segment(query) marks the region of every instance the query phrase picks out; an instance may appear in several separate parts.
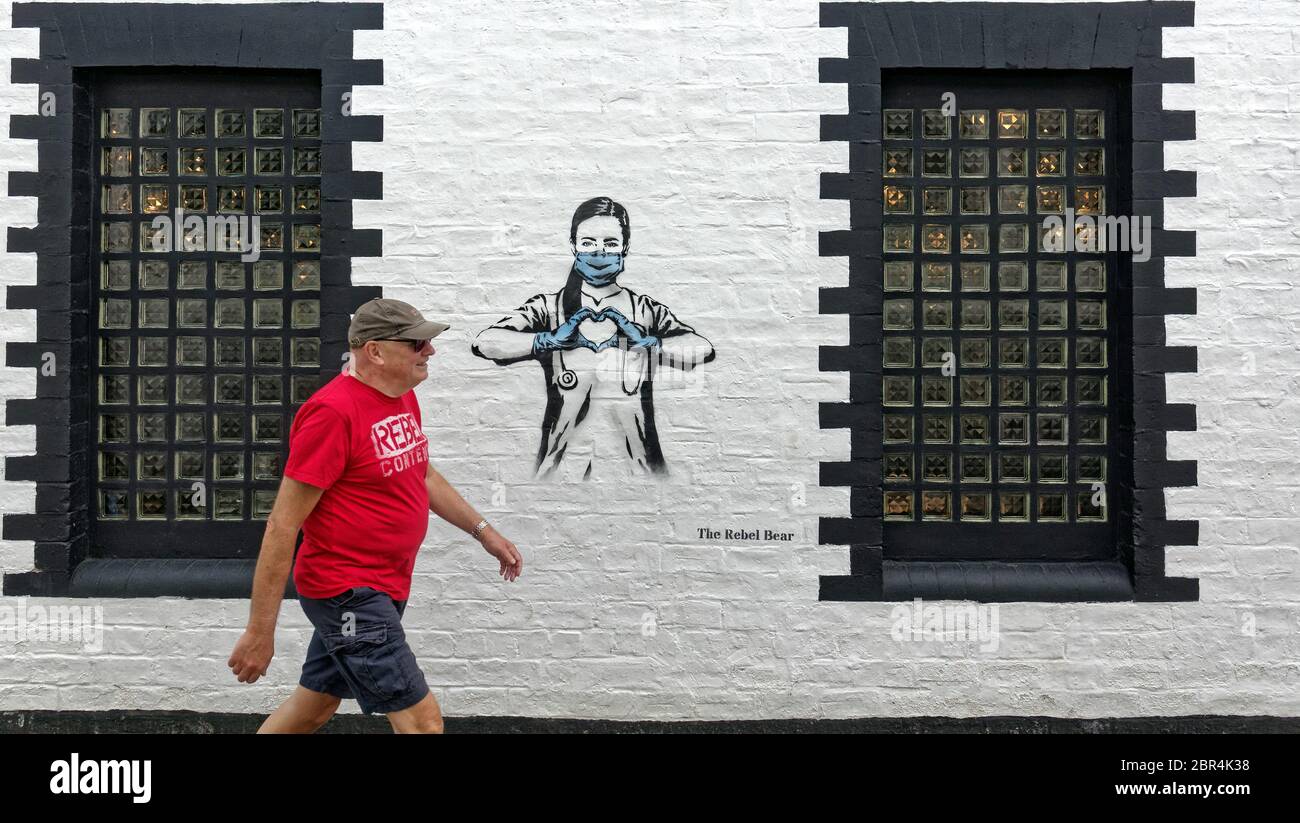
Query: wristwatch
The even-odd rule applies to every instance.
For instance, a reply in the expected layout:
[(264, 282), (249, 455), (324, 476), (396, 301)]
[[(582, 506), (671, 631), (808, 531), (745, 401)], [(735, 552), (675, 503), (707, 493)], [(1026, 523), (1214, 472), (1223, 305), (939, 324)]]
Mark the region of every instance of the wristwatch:
[(488, 522), (484, 519), (475, 525), (471, 533), (474, 540), (479, 540), (484, 529), (488, 528)]

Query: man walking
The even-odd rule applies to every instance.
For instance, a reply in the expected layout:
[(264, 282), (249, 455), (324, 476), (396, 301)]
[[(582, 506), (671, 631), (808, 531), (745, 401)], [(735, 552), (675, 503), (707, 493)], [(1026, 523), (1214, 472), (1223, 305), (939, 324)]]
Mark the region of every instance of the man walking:
[[(240, 682), (254, 682), (267, 671), (274, 652), (274, 631), (290, 567), (304, 612), (315, 627), (297, 689), (263, 724), (258, 732), (314, 732), (331, 717), (344, 697), (357, 699), (364, 713), (386, 713), (395, 732), (442, 732), (441, 712), (409, 647), (400, 622), (407, 602), (415, 557), (426, 533), (429, 510), (476, 538), (499, 563), (501, 577), (512, 582), (522, 572), (523, 560), (515, 545), (493, 529), (432, 466), (413, 388), (428, 377), (427, 359), (435, 353), (430, 340), (450, 327), (424, 319), (414, 306), (379, 297), (359, 307), (349, 326), (350, 367), (315, 393), (295, 415), (283, 479), (267, 525), (256, 570), (248, 625), (227, 662)], [(299, 528), (304, 540), (295, 563), (293, 553)]]

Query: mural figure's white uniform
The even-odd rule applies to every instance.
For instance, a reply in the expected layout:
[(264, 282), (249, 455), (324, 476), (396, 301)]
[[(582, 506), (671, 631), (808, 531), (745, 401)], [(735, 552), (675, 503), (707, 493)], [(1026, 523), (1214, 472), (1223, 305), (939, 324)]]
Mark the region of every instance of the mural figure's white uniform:
[[(585, 348), (543, 353), (540, 358), (547, 383), (548, 399), (537, 466), (538, 476), (580, 479), (666, 471), (653, 417), (652, 389), (655, 354), (617, 345), (597, 353)], [(661, 341), (695, 331), (679, 321), (665, 305), (623, 287), (618, 292), (598, 300), (583, 291), (580, 304), (597, 312), (611, 306)], [(555, 330), (564, 320), (561, 292), (533, 296), (522, 306), (490, 327), (532, 333)], [(596, 345), (616, 336), (617, 328), (612, 320), (584, 322), (578, 329)]]

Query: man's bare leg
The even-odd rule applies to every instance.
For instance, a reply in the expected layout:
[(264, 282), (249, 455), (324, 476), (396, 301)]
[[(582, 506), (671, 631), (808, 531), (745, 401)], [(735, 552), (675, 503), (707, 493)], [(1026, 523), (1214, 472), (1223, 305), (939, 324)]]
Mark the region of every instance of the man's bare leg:
[(443, 733), (443, 721), (439, 706), (431, 690), (420, 702), (404, 710), (388, 713), (387, 716), (394, 732), (399, 734), (412, 733), (439, 734)]
[(341, 698), (308, 689), (299, 684), (290, 697), (267, 718), (259, 729), (257, 733), (313, 733), (331, 718), (341, 703)]

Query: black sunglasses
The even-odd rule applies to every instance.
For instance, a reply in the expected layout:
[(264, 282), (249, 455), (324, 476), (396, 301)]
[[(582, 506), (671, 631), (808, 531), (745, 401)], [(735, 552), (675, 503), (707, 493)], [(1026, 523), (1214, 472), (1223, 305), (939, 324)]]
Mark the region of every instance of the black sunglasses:
[(377, 340), (382, 340), (394, 342), (401, 342), (409, 344), (413, 350), (419, 352), (429, 340), (414, 340), (403, 338), (377, 338)]

